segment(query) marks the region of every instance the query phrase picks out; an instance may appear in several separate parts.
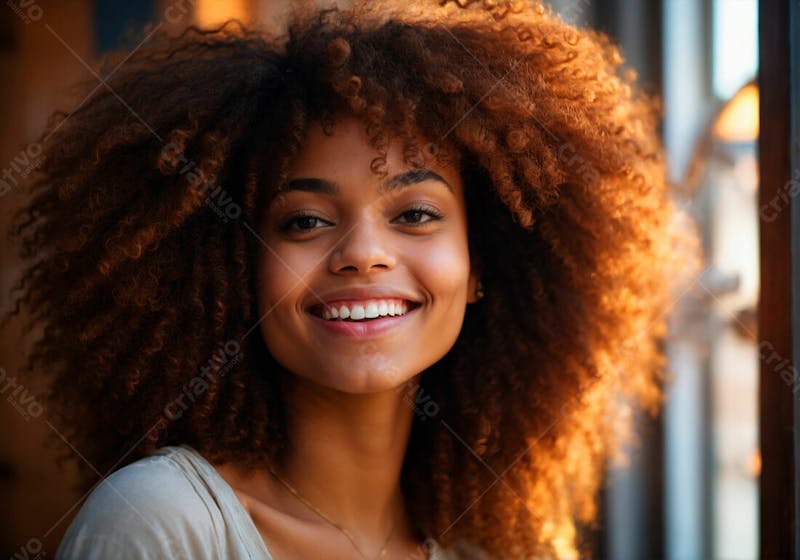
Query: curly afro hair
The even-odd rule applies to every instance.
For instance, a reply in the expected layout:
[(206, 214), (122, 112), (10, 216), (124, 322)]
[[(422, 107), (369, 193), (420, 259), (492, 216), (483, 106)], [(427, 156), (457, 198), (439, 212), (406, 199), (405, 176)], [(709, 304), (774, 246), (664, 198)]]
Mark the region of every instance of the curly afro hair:
[[(388, 132), (402, 138), (407, 163), (420, 166), (421, 140), (443, 159), (455, 153), (465, 183), (470, 250), (480, 262), (487, 296), (467, 309), (462, 331), (450, 352), (422, 375), (419, 389), (437, 405), (435, 418), (415, 418), (402, 473), (403, 492), (420, 535), (503, 558), (570, 557), (584, 547), (581, 530), (592, 525), (606, 457), (617, 453), (630, 434), (630, 415), (635, 406), (655, 410), (660, 402), (668, 312), (696, 257), (696, 233), (668, 187), (657, 131), (659, 104), (638, 90), (617, 49), (602, 33), (570, 27), (549, 9), (526, 1), (371, 2), (348, 9), (295, 9), (286, 33), (276, 36), (234, 21), (210, 31), (191, 27), (175, 38), (160, 33), (127, 60), (108, 83), (72, 112), (55, 112), (41, 136), (44, 162), (29, 179), (27, 204), (15, 215), (11, 234), (26, 265), (11, 294), (17, 297), (5, 320), (29, 308), (25, 328), (42, 327), (23, 371), (46, 378), (49, 417), (90, 463), (106, 474), (165, 445), (188, 443), (213, 462), (231, 460), (254, 466), (273, 459), (286, 440), (277, 365), (260, 336), (250, 336), (256, 321), (254, 264), (263, 209), (285, 178), (312, 122), (335, 124), (336, 114), (351, 114), (361, 120), (376, 152), (374, 171), (380, 174)], [(98, 480), (95, 472), (82, 464), (85, 489)]]

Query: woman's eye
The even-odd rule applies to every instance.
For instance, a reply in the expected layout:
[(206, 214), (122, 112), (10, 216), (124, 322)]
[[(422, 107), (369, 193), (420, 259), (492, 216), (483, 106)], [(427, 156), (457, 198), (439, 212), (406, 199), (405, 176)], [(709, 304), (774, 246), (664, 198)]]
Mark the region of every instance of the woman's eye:
[[(320, 222), (329, 223), (315, 216), (307, 214), (301, 214), (293, 217), (284, 222), (280, 227), (281, 231), (290, 232), (294, 231), (297, 232), (303, 232), (312, 231), (315, 227), (316, 222)], [(296, 224), (297, 228), (292, 227)]]
[[(441, 219), (442, 215), (432, 208), (425, 206), (420, 206), (411, 209), (401, 214), (400, 217), (407, 217), (411, 220), (407, 222), (410, 225), (423, 225), (427, 223)], [(423, 221), (418, 221), (426, 216), (430, 219)]]

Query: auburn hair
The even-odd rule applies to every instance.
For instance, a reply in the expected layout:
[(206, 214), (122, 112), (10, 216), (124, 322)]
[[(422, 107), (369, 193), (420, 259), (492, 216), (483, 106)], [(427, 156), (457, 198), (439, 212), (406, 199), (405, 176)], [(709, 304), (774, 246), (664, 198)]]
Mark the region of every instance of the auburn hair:
[[(457, 162), (464, 182), (471, 253), (480, 263), (486, 296), (467, 308), (462, 330), (450, 353), (422, 374), (418, 391), (434, 404), (415, 416), (401, 479), (407, 506), (421, 536), (435, 538), (443, 545), (505, 558), (572, 557), (585, 546), (581, 530), (592, 526), (606, 458), (630, 438), (630, 412), (639, 406), (654, 411), (660, 402), (668, 310), (695, 260), (696, 235), (668, 185), (658, 132), (659, 103), (636, 87), (634, 73), (624, 70), (619, 50), (601, 33), (568, 25), (547, 7), (524, 1), (360, 2), (352, 8), (296, 9), (283, 35), (232, 21), (209, 31), (190, 26), (177, 37), (158, 32), (77, 109), (53, 113), (39, 140), (44, 158), (27, 183), (28, 200), (15, 216), (11, 233), (26, 264), (14, 288), (15, 304), (4, 320), (28, 308), (26, 329), (41, 328), (23, 371), (45, 377), (47, 417), (88, 462), (104, 475), (167, 444), (189, 443), (211, 461), (236, 460), (254, 467), (274, 458), (286, 439), (277, 365), (256, 328), (255, 265), (263, 209), (283, 180), (313, 121), (335, 126), (337, 114), (359, 117), (375, 150), (374, 171), (381, 174), (389, 133), (402, 140), (407, 164), (420, 166), (423, 152)], [(84, 489), (98, 481), (97, 473), (80, 461)]]

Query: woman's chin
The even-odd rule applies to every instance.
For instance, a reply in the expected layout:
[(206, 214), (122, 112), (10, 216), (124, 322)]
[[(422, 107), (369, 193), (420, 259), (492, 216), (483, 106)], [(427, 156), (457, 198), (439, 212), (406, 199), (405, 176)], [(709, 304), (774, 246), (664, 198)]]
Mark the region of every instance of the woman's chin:
[(415, 379), (416, 375), (402, 375), (398, 376), (397, 372), (386, 373), (366, 372), (362, 373), (349, 371), (347, 372), (328, 372), (324, 377), (318, 376), (303, 376), (306, 381), (333, 391), (356, 395), (361, 395), (381, 393), (392, 391), (400, 392), (411, 380)]

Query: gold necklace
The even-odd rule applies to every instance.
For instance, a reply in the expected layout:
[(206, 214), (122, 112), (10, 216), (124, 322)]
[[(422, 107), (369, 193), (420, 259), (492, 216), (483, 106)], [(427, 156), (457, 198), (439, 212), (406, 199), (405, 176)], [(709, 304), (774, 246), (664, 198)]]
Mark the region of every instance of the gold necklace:
[[(346, 529), (337, 524), (321, 511), (302, 496), (299, 493), (291, 484), (278, 474), (271, 464), (267, 464), (270, 471), (298, 500), (311, 509), (326, 521), (345, 535), (362, 558), (367, 559), (367, 557), (356, 543), (351, 533)], [(394, 523), (389, 533), (377, 558), (379, 559), (384, 557), (388, 543), (393, 535), (395, 526)]]

